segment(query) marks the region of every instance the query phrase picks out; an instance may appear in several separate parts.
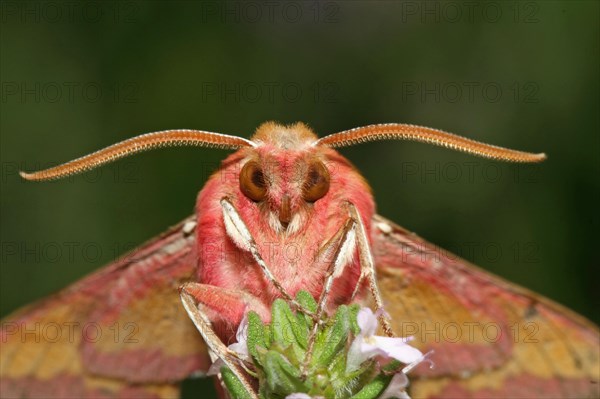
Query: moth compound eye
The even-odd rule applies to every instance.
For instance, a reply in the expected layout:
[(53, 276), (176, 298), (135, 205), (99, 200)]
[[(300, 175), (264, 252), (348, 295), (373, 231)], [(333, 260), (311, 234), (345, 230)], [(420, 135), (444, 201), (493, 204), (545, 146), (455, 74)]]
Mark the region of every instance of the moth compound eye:
[(258, 162), (254, 161), (248, 161), (243, 167), (241, 171), (239, 180), (240, 182), (240, 188), (243, 194), (250, 199), (256, 202), (264, 200), (267, 193), (267, 188), (265, 176)]
[(328, 171), (324, 164), (320, 161), (314, 161), (309, 166), (305, 181), (303, 187), (302, 195), (304, 200), (308, 202), (314, 202), (320, 199), (326, 195), (329, 189), (330, 183), (330, 176)]

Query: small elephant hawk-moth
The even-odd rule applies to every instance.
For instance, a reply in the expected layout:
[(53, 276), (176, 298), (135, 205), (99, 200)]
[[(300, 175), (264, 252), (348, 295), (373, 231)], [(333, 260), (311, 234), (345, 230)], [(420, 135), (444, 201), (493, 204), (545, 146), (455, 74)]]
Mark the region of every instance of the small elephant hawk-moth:
[[(418, 366), (411, 374), (410, 396), (417, 398), (518, 398), (599, 397), (599, 333), (596, 325), (551, 301), (490, 274), (438, 248), (375, 213), (375, 203), (367, 182), (335, 148), (373, 140), (404, 139), (439, 145), (482, 157), (511, 162), (540, 162), (546, 155), (522, 152), (489, 145), (435, 129), (407, 124), (376, 124), (344, 131), (319, 138), (303, 123), (286, 126), (270, 122), (261, 125), (251, 139), (197, 130), (170, 130), (141, 135), (55, 167), (21, 176), (29, 180), (48, 180), (79, 173), (134, 153), (165, 146), (195, 146), (234, 149), (198, 194), (195, 214), (126, 256), (48, 298), (13, 313), (1, 321), (0, 397), (5, 398), (167, 398), (178, 397), (180, 380), (204, 373), (210, 365), (209, 350), (182, 308), (179, 290), (182, 286), (206, 312), (220, 341), (230, 343), (245, 312), (250, 308), (267, 320), (271, 302), (280, 297), (290, 300), (301, 289), (318, 298), (326, 290), (329, 306), (352, 302), (366, 302), (381, 310), (382, 327), (387, 334), (415, 335), (415, 345), (424, 351), (433, 350), (434, 369)], [(91, 338), (87, 326), (108, 330), (115, 322), (136, 325), (136, 340), (115, 340), (107, 334)], [(330, 285), (324, 285), (328, 262), (315, 260), (335, 246), (340, 249), (332, 261), (344, 267)], [(39, 325), (68, 329), (69, 334), (39, 334)], [(296, 250), (292, 260), (286, 253), (290, 246)], [(414, 326), (433, 333), (416, 334)]]

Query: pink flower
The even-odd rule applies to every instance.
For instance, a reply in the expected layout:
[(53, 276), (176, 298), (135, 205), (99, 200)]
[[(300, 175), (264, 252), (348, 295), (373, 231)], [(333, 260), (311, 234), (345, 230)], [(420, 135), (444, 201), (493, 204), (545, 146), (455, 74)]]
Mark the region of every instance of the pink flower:
[[(236, 333), (236, 338), (237, 342), (229, 345), (228, 348), (232, 351), (237, 353), (240, 358), (245, 360), (250, 358), (247, 342), (247, 338), (248, 320), (246, 314), (240, 324)], [(221, 367), (225, 365), (224, 361), (219, 357), (210, 367), (207, 373), (210, 377), (212, 375), (217, 375), (220, 371)]]
[(377, 318), (369, 308), (362, 308), (359, 312), (357, 318), (357, 322), (361, 330), (351, 345), (348, 356), (346, 372), (351, 372), (359, 369), (361, 364), (368, 359), (380, 355), (389, 358), (395, 359), (406, 364), (414, 363), (423, 359), (423, 354), (417, 349), (407, 344), (412, 338), (394, 338), (374, 335), (378, 325)]

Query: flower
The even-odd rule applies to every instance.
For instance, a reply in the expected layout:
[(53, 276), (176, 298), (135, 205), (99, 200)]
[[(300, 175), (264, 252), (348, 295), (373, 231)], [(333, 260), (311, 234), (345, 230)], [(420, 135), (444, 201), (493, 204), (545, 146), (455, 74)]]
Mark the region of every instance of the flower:
[(324, 399), (322, 396), (312, 397), (309, 395), (305, 393), (294, 393), (287, 396), (286, 395), (286, 399)]
[[(236, 334), (236, 338), (237, 342), (229, 345), (228, 348), (232, 351), (236, 352), (238, 356), (242, 359), (249, 359), (250, 355), (249, 354), (247, 342), (248, 332), (248, 322), (247, 315), (245, 315), (239, 325)], [(209, 376), (213, 375), (217, 375), (220, 371), (221, 367), (225, 365), (224, 361), (219, 357), (210, 367), (207, 373)]]
[(404, 372), (399, 372), (393, 376), (389, 384), (383, 393), (379, 397), (379, 399), (388, 399), (393, 398), (406, 399), (410, 399), (409, 395), (405, 392), (409, 382), (407, 377)]
[(236, 338), (237, 342), (232, 344), (228, 346), (229, 349), (237, 353), (240, 357), (245, 359), (249, 358), (248, 345), (247, 346), (248, 330), (248, 319), (246, 314), (243, 318), (238, 327), (236, 334)]
[(359, 312), (357, 318), (357, 323), (361, 330), (351, 345), (348, 356), (346, 372), (351, 372), (359, 369), (361, 364), (368, 359), (373, 357), (379, 355), (395, 359), (406, 364), (410, 364), (419, 361), (423, 359), (423, 354), (417, 349), (407, 344), (412, 338), (397, 338), (377, 336), (375, 334), (378, 325), (377, 318), (370, 308), (362, 308)]
[[(332, 317), (317, 325), (317, 335), (328, 339), (316, 339), (312, 357), (307, 357), (307, 343), (314, 326), (311, 318), (304, 315), (295, 314), (285, 300), (276, 299), (271, 310), (271, 324), (265, 324), (257, 313), (249, 312), (240, 323), (236, 335), (236, 342), (225, 348), (222, 343), (216, 350), (224, 358), (217, 358), (209, 370), (208, 375), (222, 374), (222, 382), (233, 397), (255, 397), (260, 391), (261, 397), (279, 397), (289, 399), (323, 399), (334, 396), (347, 398), (353, 395), (371, 399), (378, 398), (389, 399), (393, 398), (410, 399), (406, 391), (409, 384), (408, 373), (427, 358), (417, 349), (408, 344), (411, 338), (395, 338), (375, 336), (378, 325), (376, 314), (367, 308), (362, 308), (357, 304), (340, 306)], [(250, 378), (258, 379), (258, 393), (253, 383), (251, 387), (240, 382), (239, 368), (228, 369), (227, 364), (233, 367), (234, 363), (244, 369)], [(318, 305), (309, 293), (300, 292), (297, 301), (314, 313)], [(383, 367), (376, 360), (393, 361)], [(348, 337), (353, 337), (353, 341), (348, 345)], [(386, 381), (385, 389), (380, 385)], [(294, 332), (286, 335), (285, 331)]]

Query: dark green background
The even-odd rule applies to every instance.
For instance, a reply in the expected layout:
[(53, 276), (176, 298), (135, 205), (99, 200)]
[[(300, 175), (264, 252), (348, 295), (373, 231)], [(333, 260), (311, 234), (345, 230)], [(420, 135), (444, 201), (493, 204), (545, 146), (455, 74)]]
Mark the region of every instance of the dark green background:
[[(0, 316), (58, 290), (189, 215), (208, 173), (227, 152), (197, 149), (172, 149), (144, 154), (80, 177), (54, 183), (23, 183), (14, 171), (62, 162), (139, 133), (178, 127), (203, 129), (248, 137), (263, 120), (305, 121), (321, 135), (371, 123), (406, 122), (440, 128), (491, 143), (550, 155), (540, 167), (499, 164), (416, 143), (373, 143), (342, 150), (371, 183), (381, 214), (491, 271), (564, 304), (598, 322), (598, 248), (599, 53), (598, 2), (584, 2), (487, 2), (470, 9), (467, 2), (326, 2), (295, 2), (272, 8), (258, 1), (250, 5), (183, 2), (96, 2), (84, 8), (80, 3), (3, 2), (1, 32), (2, 255)], [(6, 249), (16, 247), (36, 252), (13, 254)], [(229, 91), (206, 91), (220, 85)], [(78, 243), (71, 257), (67, 246)]]

